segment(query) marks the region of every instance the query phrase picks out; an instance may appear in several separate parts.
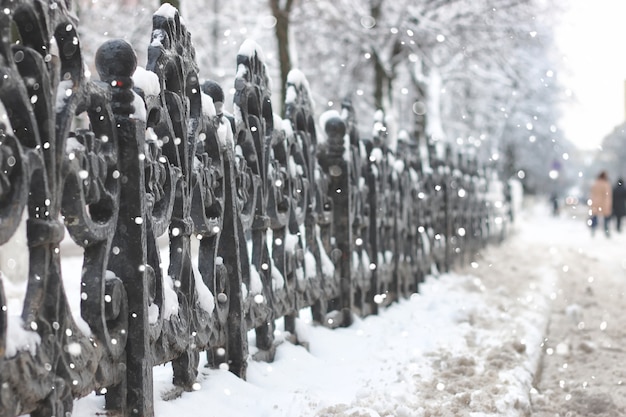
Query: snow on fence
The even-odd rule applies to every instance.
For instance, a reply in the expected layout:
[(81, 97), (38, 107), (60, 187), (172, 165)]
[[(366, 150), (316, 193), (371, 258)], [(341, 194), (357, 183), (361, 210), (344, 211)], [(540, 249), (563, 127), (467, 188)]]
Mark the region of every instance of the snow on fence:
[[(21, 254), (29, 265), (24, 294), (20, 296), (11, 270), (2, 270), (0, 285), (0, 415), (62, 416), (71, 413), (73, 401), (95, 391), (106, 396), (106, 408), (126, 416), (153, 416), (152, 367), (172, 362), (175, 384), (181, 392), (194, 390), (200, 354), (207, 354), (209, 366), (225, 366), (244, 379), (249, 358), (248, 331), (256, 331), (255, 360), (273, 360), (275, 320), (282, 319), (297, 344), (295, 320), (300, 310), (309, 307), (316, 322), (333, 327), (349, 325), (353, 315), (375, 314), (378, 308), (414, 292), (425, 275), (468, 259), (493, 236), (500, 237), (505, 217), (497, 213), (502, 207), (487, 197), (493, 181), (475, 162), (429, 147), (415, 147), (407, 137), (389, 138), (381, 117), (375, 121), (373, 138), (360, 139), (351, 102), (321, 118), (323, 130), (318, 132), (306, 80), (298, 70), (289, 75), (285, 119), (273, 114), (268, 80), (259, 48), (252, 42), (244, 42), (238, 54), (233, 116), (223, 112), (224, 95), (219, 84), (200, 81), (190, 36), (173, 7), (165, 5), (155, 13), (146, 69), (138, 67), (132, 47), (121, 39), (102, 44), (95, 58), (100, 82), (86, 78), (75, 22), (64, 1), (11, 0), (2, 3), (0, 71), (0, 250), (6, 259), (26, 216), (26, 242)], [(67, 233), (80, 248), (80, 256), (64, 253), (63, 239)]]

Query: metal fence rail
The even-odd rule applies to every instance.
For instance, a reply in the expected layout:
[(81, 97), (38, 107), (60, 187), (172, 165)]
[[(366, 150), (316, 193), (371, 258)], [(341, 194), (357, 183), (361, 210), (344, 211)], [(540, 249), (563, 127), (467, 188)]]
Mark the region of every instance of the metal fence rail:
[[(166, 4), (155, 13), (147, 64), (138, 70), (133, 47), (120, 39), (102, 44), (95, 59), (100, 81), (86, 79), (75, 23), (64, 2), (5, 0), (0, 15), (0, 231), (1, 250), (10, 250), (11, 240), (26, 213), (29, 273), (22, 311), (9, 311), (1, 277), (0, 283), (0, 415), (62, 416), (72, 412), (73, 401), (95, 391), (106, 396), (106, 408), (126, 416), (153, 416), (152, 367), (171, 361), (178, 390), (192, 390), (198, 373), (199, 355), (207, 353), (210, 366), (227, 365), (231, 372), (245, 379), (250, 329), (256, 331), (257, 360), (273, 360), (275, 321), (281, 317), (297, 343), (295, 320), (300, 309), (311, 307), (314, 319), (329, 326), (349, 325), (353, 314), (375, 314), (379, 307), (417, 291), (419, 282), (434, 269), (446, 270), (459, 260), (465, 260), (504, 229), (496, 206), (484, 196), (490, 181), (476, 163), (449, 151), (440, 157), (433, 147), (413, 147), (410, 141), (398, 140), (398, 149), (391, 149), (383, 122), (377, 120), (378, 136), (361, 140), (350, 101), (344, 102), (340, 113), (326, 117), (322, 132), (317, 131), (306, 79), (296, 70), (289, 76), (285, 120), (274, 116), (265, 66), (253, 42), (245, 42), (238, 54), (233, 116), (223, 113), (224, 95), (219, 84), (199, 79), (191, 38), (176, 10)], [(62, 275), (63, 249), (59, 246), (66, 232), (84, 250), (79, 315), (72, 313)]]

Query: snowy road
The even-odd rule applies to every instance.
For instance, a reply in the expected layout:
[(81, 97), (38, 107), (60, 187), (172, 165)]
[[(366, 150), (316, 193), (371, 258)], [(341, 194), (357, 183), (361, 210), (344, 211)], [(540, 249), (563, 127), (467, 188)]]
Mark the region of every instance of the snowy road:
[(626, 235), (613, 232), (610, 240), (601, 235), (593, 238), (570, 233), (569, 227), (578, 227), (561, 219), (560, 234), (545, 239), (551, 247), (553, 265), (558, 272), (558, 280), (554, 293), (549, 327), (544, 348), (545, 353), (532, 396), (534, 417), (565, 416), (571, 417), (586, 416), (615, 416), (626, 415), (626, 329), (624, 325), (624, 306), (626, 290)]

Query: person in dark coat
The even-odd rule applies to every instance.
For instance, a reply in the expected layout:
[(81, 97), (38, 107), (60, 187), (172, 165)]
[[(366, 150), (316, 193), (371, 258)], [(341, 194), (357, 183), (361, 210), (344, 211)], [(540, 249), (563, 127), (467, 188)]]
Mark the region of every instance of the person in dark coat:
[(626, 188), (624, 185), (623, 179), (619, 178), (617, 181), (613, 189), (613, 201), (612, 199), (613, 208), (612, 213), (616, 220), (616, 228), (617, 232), (621, 232), (621, 223), (622, 217), (626, 216)]
[(557, 217), (559, 214), (559, 200), (558, 195), (555, 191), (554, 193), (552, 193), (550, 198), (552, 205), (552, 212), (553, 216)]

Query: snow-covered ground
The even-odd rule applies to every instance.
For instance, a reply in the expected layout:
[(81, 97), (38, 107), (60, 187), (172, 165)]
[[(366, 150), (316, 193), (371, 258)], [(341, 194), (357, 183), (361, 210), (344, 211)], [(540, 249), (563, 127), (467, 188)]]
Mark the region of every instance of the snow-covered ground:
[[(470, 263), (453, 273), (428, 278), (415, 295), (382, 311), (379, 315), (356, 320), (350, 328), (329, 329), (312, 324), (304, 311), (297, 326), (309, 344), (309, 350), (285, 341), (279, 345), (274, 363), (249, 361), (247, 381), (240, 380), (226, 370), (200, 369), (199, 391), (184, 393), (178, 399), (163, 401), (162, 395), (172, 390), (170, 365), (155, 368), (155, 412), (157, 417), (216, 416), (272, 417), (343, 416), (358, 417), (479, 416), (622, 416), (626, 409), (626, 367), (626, 330), (619, 327), (626, 288), (626, 233), (591, 237), (580, 211), (565, 210), (558, 218), (552, 217), (546, 204), (529, 207), (517, 221), (514, 233), (501, 245), (488, 248)], [(84, 417), (102, 414), (103, 398), (92, 395), (76, 402), (74, 416)]]

